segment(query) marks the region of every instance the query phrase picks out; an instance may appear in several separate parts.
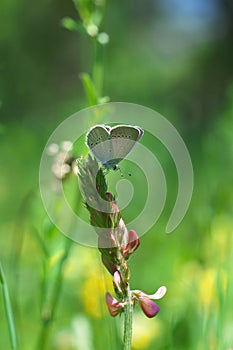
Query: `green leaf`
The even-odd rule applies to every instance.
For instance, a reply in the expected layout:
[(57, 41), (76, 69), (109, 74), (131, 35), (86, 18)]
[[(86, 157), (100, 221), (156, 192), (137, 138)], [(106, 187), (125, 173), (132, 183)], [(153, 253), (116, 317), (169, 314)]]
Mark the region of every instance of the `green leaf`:
[(12, 350), (16, 350), (17, 348), (16, 332), (13, 315), (8, 289), (6, 280), (4, 274), (3, 269), (1, 263), (0, 264), (0, 282), (2, 286), (4, 307), (6, 314), (10, 339), (11, 347)]
[(61, 25), (66, 29), (70, 31), (75, 31), (83, 33), (85, 33), (85, 30), (81, 23), (80, 23), (76, 21), (70, 17), (64, 17), (61, 21)]
[(83, 73), (82, 75), (81, 73), (81, 78), (86, 95), (90, 106), (98, 104), (98, 95), (95, 87), (93, 82), (90, 77), (89, 74), (85, 73)]
[(95, 5), (93, 0), (73, 0), (74, 5), (81, 19), (86, 26), (90, 21), (93, 13), (95, 9)]
[(34, 227), (32, 227), (31, 232), (36, 240), (39, 244), (39, 248), (40, 246), (42, 253), (43, 251), (44, 256), (48, 258), (49, 257), (49, 253), (46, 245), (40, 234), (36, 228)]

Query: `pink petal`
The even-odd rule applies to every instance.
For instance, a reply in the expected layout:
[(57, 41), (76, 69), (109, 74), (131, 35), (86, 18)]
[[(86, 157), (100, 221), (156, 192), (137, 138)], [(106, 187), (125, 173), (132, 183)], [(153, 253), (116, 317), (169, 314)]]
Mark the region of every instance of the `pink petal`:
[(123, 304), (116, 299), (112, 297), (110, 293), (106, 293), (106, 297), (105, 295), (107, 305), (108, 307), (109, 313), (110, 311), (111, 316), (115, 317), (116, 316), (121, 312), (123, 308)]
[(124, 251), (124, 257), (127, 258), (128, 258), (130, 254), (131, 254), (138, 248), (140, 244), (140, 240), (136, 232), (137, 231), (131, 230), (128, 233), (128, 243)]
[(114, 276), (113, 281), (114, 286), (115, 286), (119, 293), (123, 293), (122, 290), (122, 280), (120, 272), (118, 270), (114, 272)]
[(145, 298), (141, 298), (140, 300), (139, 298), (139, 303), (144, 313), (147, 317), (151, 318), (158, 314), (159, 310), (160, 312), (160, 307), (155, 303), (149, 299)]
[(160, 299), (166, 294), (167, 288), (165, 286), (161, 286), (155, 293), (150, 295), (151, 294), (147, 294), (143, 292), (140, 293), (141, 298), (142, 297), (146, 297), (150, 299), (156, 300)]

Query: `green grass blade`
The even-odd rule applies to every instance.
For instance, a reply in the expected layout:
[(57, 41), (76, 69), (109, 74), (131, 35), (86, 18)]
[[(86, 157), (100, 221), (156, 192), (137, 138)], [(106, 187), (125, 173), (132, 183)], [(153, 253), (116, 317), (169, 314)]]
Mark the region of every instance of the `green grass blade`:
[(1, 263), (0, 264), (0, 284), (2, 284), (3, 296), (4, 307), (5, 309), (7, 319), (9, 334), (10, 338), (11, 348), (12, 350), (16, 350), (17, 348), (17, 341), (16, 332), (13, 315), (12, 309), (9, 296), (8, 289), (6, 281)]
[(92, 80), (88, 73), (82, 73), (81, 76), (81, 80), (85, 91), (86, 97), (87, 95), (88, 102), (90, 106), (99, 104), (98, 103), (98, 95), (96, 89)]

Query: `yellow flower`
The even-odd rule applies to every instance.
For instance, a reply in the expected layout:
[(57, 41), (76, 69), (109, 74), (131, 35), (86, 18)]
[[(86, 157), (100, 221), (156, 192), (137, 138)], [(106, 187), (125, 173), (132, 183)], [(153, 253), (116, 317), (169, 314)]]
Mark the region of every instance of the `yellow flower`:
[(201, 308), (202, 307), (204, 306), (207, 310), (213, 302), (213, 299), (217, 300), (216, 299), (215, 290), (214, 285), (215, 287), (216, 277), (216, 273), (215, 269), (211, 268), (210, 268), (203, 271), (201, 278), (199, 282), (199, 300), (201, 304)]
[(213, 268), (208, 268), (202, 272), (199, 282), (199, 299), (201, 308), (203, 308), (204, 306), (205, 311), (209, 313), (211, 309), (212, 305), (213, 307), (214, 305), (215, 313), (219, 307), (219, 303), (220, 297), (221, 294), (225, 294), (227, 286), (227, 275), (226, 271), (222, 270), (217, 270)]
[(232, 219), (226, 216), (220, 216), (216, 218), (216, 219), (213, 223), (212, 230), (211, 228), (212, 236), (212, 243), (214, 256), (214, 260), (218, 262), (223, 263), (227, 262), (227, 261), (232, 253), (233, 245), (233, 223)]

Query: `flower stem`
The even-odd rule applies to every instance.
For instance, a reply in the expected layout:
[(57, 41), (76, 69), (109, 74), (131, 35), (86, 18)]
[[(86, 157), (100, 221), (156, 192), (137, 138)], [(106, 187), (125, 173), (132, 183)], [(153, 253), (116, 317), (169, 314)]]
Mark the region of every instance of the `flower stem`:
[(103, 55), (103, 46), (101, 46), (95, 39), (94, 44), (94, 55), (93, 70), (92, 74), (94, 85), (95, 86), (99, 99), (102, 95), (103, 86), (104, 74)]
[(125, 300), (126, 304), (124, 310), (124, 331), (123, 346), (123, 350), (131, 350), (132, 342), (132, 332), (133, 312), (133, 306), (131, 302), (131, 292), (129, 287), (128, 285), (126, 298)]

